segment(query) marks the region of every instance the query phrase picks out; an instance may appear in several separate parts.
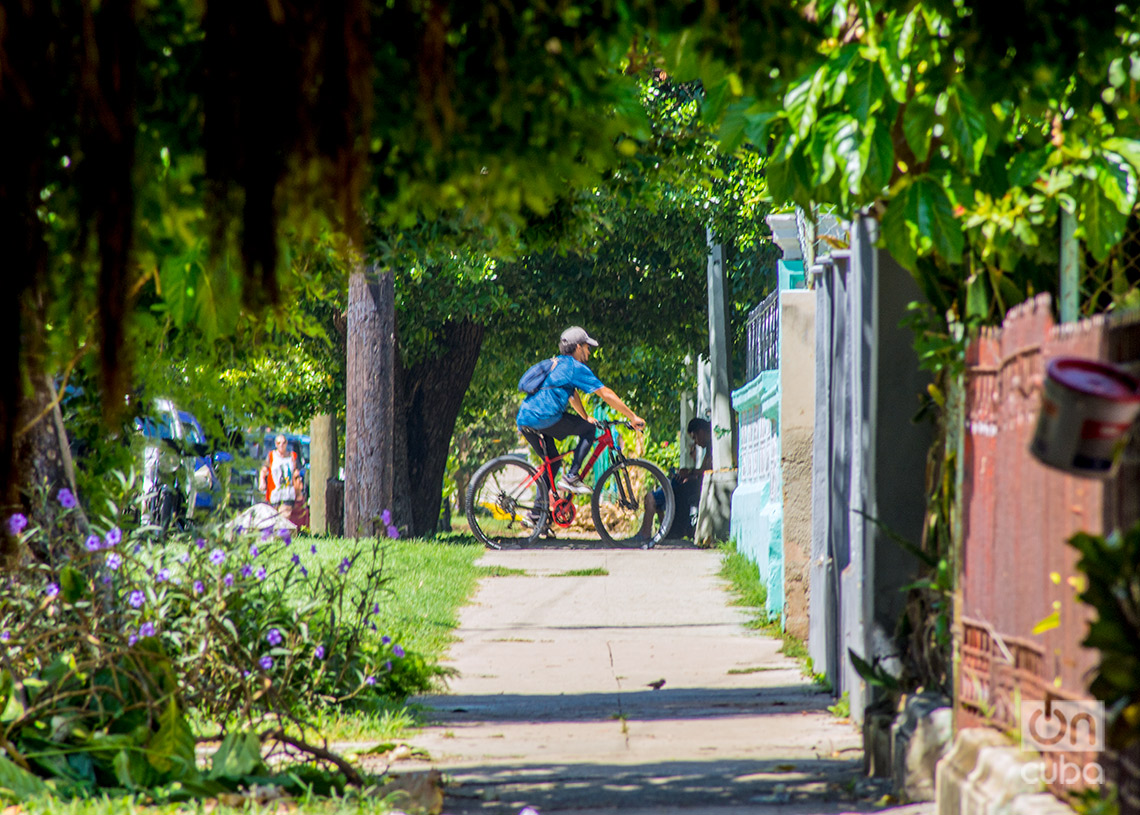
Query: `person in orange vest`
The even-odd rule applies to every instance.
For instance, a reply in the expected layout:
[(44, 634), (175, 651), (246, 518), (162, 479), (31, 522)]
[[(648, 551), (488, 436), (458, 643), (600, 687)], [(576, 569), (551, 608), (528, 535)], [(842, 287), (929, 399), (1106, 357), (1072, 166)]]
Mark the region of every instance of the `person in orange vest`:
[(274, 449), (269, 452), (263, 471), (265, 478), (266, 502), (272, 505), (286, 519), (291, 515), (299, 491), (304, 487), (300, 477), (297, 453), (288, 451), (288, 443), (284, 435), (280, 434), (276, 436)]

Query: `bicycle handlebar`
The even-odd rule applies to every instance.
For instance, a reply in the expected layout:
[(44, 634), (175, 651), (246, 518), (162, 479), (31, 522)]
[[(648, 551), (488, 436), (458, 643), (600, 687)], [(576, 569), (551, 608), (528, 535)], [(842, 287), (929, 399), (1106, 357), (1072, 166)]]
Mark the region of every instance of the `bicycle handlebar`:
[(629, 420), (618, 420), (598, 419), (600, 426), (607, 428), (617, 426), (624, 426), (629, 429), (633, 430), (637, 430)]

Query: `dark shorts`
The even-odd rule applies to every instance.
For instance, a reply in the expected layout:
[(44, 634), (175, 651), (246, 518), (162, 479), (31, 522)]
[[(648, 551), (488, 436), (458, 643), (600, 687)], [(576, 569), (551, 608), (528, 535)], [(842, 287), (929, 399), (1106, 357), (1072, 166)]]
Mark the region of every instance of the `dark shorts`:
[[(693, 520), (694, 510), (698, 508), (700, 499), (702, 478), (693, 478), (683, 482), (679, 479), (674, 478), (669, 480), (673, 489), (675, 505), (674, 518), (670, 533), (670, 537), (685, 537), (691, 535), (693, 528)], [(664, 503), (665, 499), (664, 491), (660, 489), (653, 492), (654, 503), (659, 507)]]

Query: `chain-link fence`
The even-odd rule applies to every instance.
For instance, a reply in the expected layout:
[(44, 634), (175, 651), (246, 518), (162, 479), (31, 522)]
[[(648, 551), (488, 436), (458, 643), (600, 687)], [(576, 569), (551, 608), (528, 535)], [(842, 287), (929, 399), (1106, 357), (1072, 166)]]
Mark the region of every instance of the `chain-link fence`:
[(1123, 238), (1110, 252), (1104, 260), (1098, 261), (1082, 246), (1083, 268), (1080, 277), (1080, 310), (1082, 315), (1089, 316), (1100, 313), (1140, 307), (1140, 210), (1135, 210), (1129, 219)]

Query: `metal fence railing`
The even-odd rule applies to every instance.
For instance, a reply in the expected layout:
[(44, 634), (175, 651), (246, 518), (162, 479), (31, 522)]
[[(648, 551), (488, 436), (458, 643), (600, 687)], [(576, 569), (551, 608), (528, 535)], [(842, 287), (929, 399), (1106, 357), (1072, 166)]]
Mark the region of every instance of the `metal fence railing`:
[(779, 312), (778, 291), (774, 291), (766, 297), (764, 301), (750, 312), (747, 321), (747, 380), (751, 381), (762, 371), (777, 369), (779, 364)]

